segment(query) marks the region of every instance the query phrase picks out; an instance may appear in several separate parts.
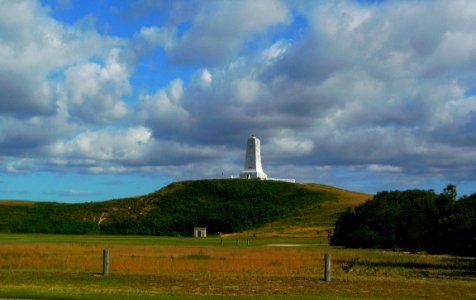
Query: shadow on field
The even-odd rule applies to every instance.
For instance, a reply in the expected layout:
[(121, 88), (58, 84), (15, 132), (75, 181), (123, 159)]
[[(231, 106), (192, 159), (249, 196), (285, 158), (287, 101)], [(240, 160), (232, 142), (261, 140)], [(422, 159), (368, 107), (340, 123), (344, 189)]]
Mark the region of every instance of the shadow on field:
[(356, 266), (360, 266), (372, 268), (395, 268), (412, 269), (424, 272), (433, 270), (437, 271), (437, 274), (441, 276), (453, 276), (476, 277), (476, 259), (472, 258), (448, 258), (439, 262), (429, 263), (408, 261), (408, 262), (393, 261), (379, 262), (374, 262), (355, 260), (351, 263)]

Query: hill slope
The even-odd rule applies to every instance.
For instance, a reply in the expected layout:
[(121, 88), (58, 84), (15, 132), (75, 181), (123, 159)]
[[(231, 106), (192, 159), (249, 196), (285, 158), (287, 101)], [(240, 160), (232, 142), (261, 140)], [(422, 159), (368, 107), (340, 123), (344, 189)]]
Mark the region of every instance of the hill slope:
[(332, 228), (338, 216), (350, 206), (355, 206), (369, 199), (372, 195), (355, 193), (317, 184), (295, 184), (282, 182), (253, 180), (221, 179), (177, 182), (165, 187), (160, 190), (144, 196), (92, 203), (70, 204), (36, 202), (32, 203), (10, 202), (0, 202), (0, 231), (21, 232), (84, 233), (102, 232), (107, 233), (173, 235), (191, 235), (194, 226), (207, 226), (209, 233), (232, 233), (241, 232), (263, 236), (276, 235), (299, 236), (314, 236), (326, 229)]
[(327, 236), (327, 229), (334, 229), (334, 225), (339, 216), (349, 207), (354, 207), (371, 199), (373, 195), (363, 193), (353, 192), (329, 186), (310, 183), (305, 184), (300, 184), (302, 188), (318, 193), (324, 193), (324, 201), (317, 202), (308, 206), (300, 207), (293, 216), (275, 221), (255, 229), (249, 230), (243, 233), (245, 235), (254, 235), (264, 237), (278, 236), (287, 237), (304, 237)]

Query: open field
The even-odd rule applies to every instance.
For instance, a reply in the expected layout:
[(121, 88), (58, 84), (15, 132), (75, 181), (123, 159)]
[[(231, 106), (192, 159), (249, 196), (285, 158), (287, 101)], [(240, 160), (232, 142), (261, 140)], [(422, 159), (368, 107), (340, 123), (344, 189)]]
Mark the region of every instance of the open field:
[[(319, 297), (332, 299), (345, 298), (371, 298), (376, 299), (393, 298), (476, 299), (476, 265), (474, 260), (448, 256), (435, 256), (376, 250), (342, 249), (321, 245), (317, 239), (291, 238), (253, 239), (248, 247), (245, 240), (225, 239), (222, 246), (219, 237), (201, 239), (134, 236), (70, 235), (22, 235), (0, 234), (0, 297), (99, 299), (188, 298), (228, 298), (237, 296), (254, 299), (309, 299)], [(323, 281), (323, 257), (326, 252), (332, 254), (332, 280), (329, 284)], [(110, 276), (102, 276), (102, 251), (106, 247), (110, 252)]]

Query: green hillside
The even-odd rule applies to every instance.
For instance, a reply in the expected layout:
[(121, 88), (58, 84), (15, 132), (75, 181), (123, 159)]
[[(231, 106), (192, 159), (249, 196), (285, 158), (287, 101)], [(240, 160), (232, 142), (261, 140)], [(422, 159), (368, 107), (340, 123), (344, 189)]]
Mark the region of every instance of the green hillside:
[(338, 216), (350, 206), (355, 206), (369, 199), (372, 195), (355, 193), (317, 184), (295, 184), (283, 182), (254, 180), (220, 179), (177, 182), (144, 196), (92, 203), (70, 204), (47, 202), (0, 201), (0, 231), (5, 232), (83, 233), (105, 233), (167, 235), (191, 235), (194, 226), (204, 226), (208, 228), (209, 233), (239, 233), (248, 235), (273, 236), (314, 236), (333, 226)]

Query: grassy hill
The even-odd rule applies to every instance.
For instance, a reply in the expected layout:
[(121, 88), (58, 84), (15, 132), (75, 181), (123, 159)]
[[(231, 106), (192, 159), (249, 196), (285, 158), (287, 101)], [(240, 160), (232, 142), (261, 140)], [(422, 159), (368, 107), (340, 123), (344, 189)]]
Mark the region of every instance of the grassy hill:
[(339, 215), (350, 206), (355, 206), (369, 199), (371, 195), (351, 192), (327, 186), (315, 184), (296, 184), (272, 181), (225, 179), (176, 182), (148, 195), (122, 199), (91, 203), (69, 204), (46, 202), (0, 201), (0, 231), (7, 232), (83, 233), (110, 233), (133, 234), (174, 235), (191, 235), (194, 226), (207, 226), (209, 233), (221, 233), (263, 236), (315, 236), (332, 227)]
[(243, 235), (254, 235), (264, 237), (274, 237), (278, 236), (285, 237), (304, 237), (327, 236), (327, 230), (333, 228), (336, 221), (340, 214), (344, 212), (349, 207), (354, 207), (372, 198), (373, 195), (363, 193), (353, 192), (329, 186), (311, 183), (299, 184), (303, 188), (319, 194), (324, 194), (323, 201), (317, 201), (310, 205), (299, 208), (292, 216), (275, 221), (264, 225), (258, 228), (249, 230), (243, 233)]

